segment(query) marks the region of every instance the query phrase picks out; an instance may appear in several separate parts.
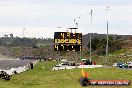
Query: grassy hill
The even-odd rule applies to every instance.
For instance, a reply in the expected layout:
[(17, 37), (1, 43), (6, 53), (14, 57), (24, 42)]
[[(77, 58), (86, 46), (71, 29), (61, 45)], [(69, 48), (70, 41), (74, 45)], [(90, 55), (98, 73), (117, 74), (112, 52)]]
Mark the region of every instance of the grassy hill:
[[(34, 68), (33, 70), (30, 70), (26, 72), (14, 75), (13, 76), (10, 81), (7, 81), (0, 79), (0, 88), (83, 88), (80, 84), (78, 80), (81, 76), (81, 69), (64, 70), (56, 71), (51, 70), (52, 68), (56, 63), (57, 62), (39, 62)], [(93, 69), (85, 69), (90, 75), (90, 79), (127, 79), (132, 81), (132, 70), (121, 69), (115, 68), (95, 68)], [(132, 88), (132, 84), (131, 86), (98, 86), (90, 86), (87, 88)]]

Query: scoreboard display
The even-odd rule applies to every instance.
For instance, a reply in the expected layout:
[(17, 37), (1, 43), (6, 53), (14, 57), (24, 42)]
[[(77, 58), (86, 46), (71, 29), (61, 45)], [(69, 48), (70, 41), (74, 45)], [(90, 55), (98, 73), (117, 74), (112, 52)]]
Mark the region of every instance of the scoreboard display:
[(60, 44), (58, 45), (54, 45), (54, 51), (81, 51), (82, 49), (82, 45), (64, 45)]
[(55, 32), (54, 35), (54, 51), (82, 51), (82, 33), (77, 33), (63, 32)]

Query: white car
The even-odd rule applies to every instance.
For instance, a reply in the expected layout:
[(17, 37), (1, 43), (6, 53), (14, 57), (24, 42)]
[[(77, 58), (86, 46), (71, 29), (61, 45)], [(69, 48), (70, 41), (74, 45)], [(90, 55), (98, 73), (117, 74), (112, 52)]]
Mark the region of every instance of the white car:
[(132, 62), (130, 61), (128, 65), (129, 68), (132, 68)]
[(53, 70), (57, 70), (66, 69), (66, 66), (58, 66), (60, 67), (57, 66), (53, 67), (52, 71)]
[(113, 66), (116, 67), (117, 67), (117, 63), (114, 63)]

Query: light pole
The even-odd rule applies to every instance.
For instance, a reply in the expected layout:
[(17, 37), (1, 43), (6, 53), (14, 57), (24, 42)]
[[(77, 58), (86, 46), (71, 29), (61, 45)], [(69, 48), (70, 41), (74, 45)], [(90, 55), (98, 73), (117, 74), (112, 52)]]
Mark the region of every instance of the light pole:
[[(59, 58), (60, 52), (60, 51), (57, 52), (58, 56), (58, 71), (59, 69), (59, 64), (60, 56)], [(70, 29), (71, 29), (71, 33), (72, 31), (72, 29), (77, 29), (75, 28), (67, 28)], [(59, 29), (60, 28), (64, 28), (62, 27), (56, 27)], [(67, 58), (67, 51), (66, 53), (66, 60)], [(67, 33), (68, 31), (66, 28)]]
[[(76, 18), (75, 17), (74, 22), (76, 24), (76, 28), (78, 32), (78, 22), (76, 22)], [(78, 67), (77, 64), (78, 60), (77, 59), (77, 50), (76, 53), (76, 69)], [(79, 20), (81, 18), (81, 14), (78, 18)], [(81, 57), (81, 50), (80, 52), (80, 59)], [(75, 32), (76, 34), (76, 29)]]
[[(25, 60), (26, 54), (26, 47), (23, 46), (23, 48), (24, 58)], [(24, 40), (25, 36), (25, 29), (26, 31), (25, 27), (22, 31), (23, 35), (22, 34)], [(24, 45), (24, 42), (23, 43)]]
[[(60, 56), (59, 58), (60, 52), (60, 51), (57, 52), (58, 56), (58, 71), (59, 69), (59, 64)], [(56, 27), (59, 29), (60, 28), (64, 28), (62, 27)]]
[(25, 27), (22, 32), (23, 32), (23, 37), (25, 37), (25, 29), (26, 31)]
[[(77, 29), (76, 27), (74, 28), (69, 28), (67, 29), (71, 29), (71, 34), (73, 29), (74, 31), (75, 29), (75, 34)], [(78, 63), (77, 58), (77, 51), (75, 51), (76, 57), (76, 69), (77, 67), (77, 61)]]
[(72, 30), (75, 30), (75, 34), (77, 29), (75, 26), (75, 28), (73, 27), (71, 28), (67, 28), (70, 29), (72, 34), (73, 31)]
[[(93, 25), (92, 17), (93, 13), (93, 11), (92, 9), (90, 13), (91, 17), (91, 29)], [(91, 56), (91, 32), (90, 35), (90, 61), (92, 59)]]
[[(81, 18), (81, 14), (80, 16), (75, 18), (74, 21), (75, 25), (76, 23), (77, 30), (78, 32), (78, 22), (76, 22), (76, 20)], [(76, 31), (75, 30), (75, 32), (76, 32)]]
[(107, 38), (106, 51), (106, 63), (108, 63), (108, 46), (109, 42), (108, 39), (109, 41), (108, 35), (108, 31), (109, 23), (108, 25), (109, 19), (109, 6), (107, 6), (106, 9), (108, 11), (107, 14)]

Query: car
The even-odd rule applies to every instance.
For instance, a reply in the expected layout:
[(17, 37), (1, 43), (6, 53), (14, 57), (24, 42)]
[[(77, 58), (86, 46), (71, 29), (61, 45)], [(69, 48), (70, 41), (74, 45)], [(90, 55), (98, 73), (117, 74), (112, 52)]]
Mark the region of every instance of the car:
[(130, 61), (128, 65), (129, 68), (132, 68), (132, 62)]
[(128, 68), (129, 67), (127, 63), (119, 62), (117, 63), (117, 67), (122, 68)]

